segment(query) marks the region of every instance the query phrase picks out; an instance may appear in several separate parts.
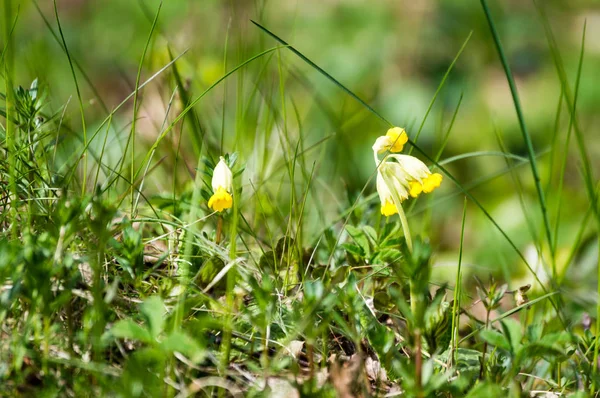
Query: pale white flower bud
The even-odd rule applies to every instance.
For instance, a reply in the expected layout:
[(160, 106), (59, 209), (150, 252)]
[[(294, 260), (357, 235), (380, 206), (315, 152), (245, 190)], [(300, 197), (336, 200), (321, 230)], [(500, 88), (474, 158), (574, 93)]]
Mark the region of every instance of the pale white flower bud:
[(212, 187), (214, 192), (218, 191), (219, 188), (222, 188), (229, 193), (233, 192), (232, 191), (232, 183), (233, 177), (232, 173), (230, 169), (227, 165), (223, 157), (221, 156), (219, 161), (215, 168), (214, 167), (212, 182)]

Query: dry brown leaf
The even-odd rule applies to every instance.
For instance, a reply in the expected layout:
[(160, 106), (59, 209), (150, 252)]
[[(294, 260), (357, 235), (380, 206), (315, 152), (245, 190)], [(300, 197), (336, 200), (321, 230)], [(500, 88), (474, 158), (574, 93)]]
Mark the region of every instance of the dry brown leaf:
[(384, 368), (382, 368), (380, 362), (371, 358), (372, 357), (368, 357), (365, 361), (365, 367), (366, 373), (368, 377), (371, 381), (386, 382), (387, 380), (387, 374)]
[(341, 363), (332, 356), (330, 360), (333, 358), (330, 369), (330, 374), (329, 378), (333, 386), (337, 393), (338, 397), (343, 398), (354, 398), (363, 397), (362, 392), (370, 389), (364, 374), (364, 362), (361, 356), (357, 354), (353, 354), (347, 362)]

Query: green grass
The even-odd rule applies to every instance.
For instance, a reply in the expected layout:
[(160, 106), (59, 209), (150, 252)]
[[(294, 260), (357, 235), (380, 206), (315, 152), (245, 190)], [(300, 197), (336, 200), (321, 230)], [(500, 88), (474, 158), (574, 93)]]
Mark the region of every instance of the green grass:
[[(529, 110), (532, 77), (522, 73), (504, 24), (512, 19), (483, 0), (478, 22), (448, 43), (428, 42), (422, 52), (444, 50), (443, 61), (432, 74), (395, 67), (390, 59), (372, 65), (358, 49), (364, 40), (390, 30), (384, 6), (343, 6), (327, 19), (348, 18), (358, 30), (304, 30), (304, 4), (278, 20), (270, 14), (278, 5), (260, 1), (246, 9), (209, 4), (196, 7), (229, 12), (206, 27), (204, 49), (186, 48), (177, 40), (185, 2), (130, 4), (132, 23), (144, 27), (142, 39), (132, 35), (128, 66), (118, 65), (129, 88), (115, 99), (106, 96), (76, 34), (75, 22), (56, 0), (50, 9), (36, 3), (25, 15), (38, 17), (43, 34), (58, 56), (46, 60), (47, 73), (25, 81), (23, 10), (10, 1), (3, 3), (3, 48), (0, 60), (0, 148), (5, 159), (0, 165), (0, 326), (0, 396), (158, 396), (303, 396), (518, 397), (546, 393), (569, 396), (595, 396), (599, 383), (597, 331), (600, 327), (598, 236), (600, 224), (593, 156), (596, 138), (586, 132), (594, 120), (592, 81), (586, 66), (597, 59), (586, 51), (586, 24), (578, 51), (560, 49), (544, 6), (535, 3), (527, 17), (540, 23), (540, 41), (547, 49), (547, 65), (535, 72), (551, 80), (557, 95), (542, 102), (553, 110), (540, 116)], [(385, 154), (373, 165), (371, 144), (394, 125), (406, 127), (410, 139), (403, 153), (414, 155), (444, 177), (441, 188), (403, 202), (398, 189), (390, 193), (401, 215), (382, 217), (375, 182)], [(218, 213), (209, 208), (213, 170), (222, 155), (233, 173), (233, 207)], [(488, 56), (491, 70), (504, 72), (507, 102), (496, 101), (482, 112), (478, 56)], [(339, 34), (358, 48), (352, 59), (371, 66), (366, 75), (343, 77), (344, 53), (335, 44)], [(398, 105), (419, 95), (393, 73), (403, 72), (431, 77), (419, 109)], [(377, 18), (384, 30), (359, 29), (361, 19)], [(468, 14), (470, 10), (441, 2), (434, 9)], [(510, 117), (498, 116), (496, 107), (510, 108)], [(126, 27), (114, 26), (125, 42)], [(335, 52), (336, 63), (327, 62), (328, 51)], [(573, 133), (578, 152), (569, 150)], [(318, 42), (312, 51), (305, 38)], [(51, 79), (58, 69), (64, 80)], [(220, 33), (209, 39), (213, 25)], [(402, 96), (393, 88), (401, 82)]]

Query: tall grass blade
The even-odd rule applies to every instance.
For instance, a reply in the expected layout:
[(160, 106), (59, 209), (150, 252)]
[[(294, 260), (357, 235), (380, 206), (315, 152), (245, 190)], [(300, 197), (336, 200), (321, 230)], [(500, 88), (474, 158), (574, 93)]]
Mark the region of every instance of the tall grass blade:
[[(73, 63), (85, 81), (94, 95), (96, 99), (101, 106), (104, 112), (109, 113), (108, 107), (100, 95), (98, 90), (88, 75), (85, 70), (78, 61), (76, 57), (71, 54), (72, 59)], [(33, 3), (40, 16), (43, 20), (48, 30), (54, 39), (61, 48), (66, 54), (66, 50), (67, 51), (62, 42), (52, 27), (49, 21), (43, 13), (38, 4), (37, 1), (34, 0)]]
[(17, 126), (14, 122), (15, 116), (12, 114), (16, 112), (15, 103), (15, 98), (13, 82), (14, 76), (14, 39), (11, 32), (12, 6), (12, 0), (4, 0), (4, 28), (5, 50), (3, 50), (5, 57), (4, 62), (5, 90), (6, 96), (5, 100), (6, 106), (5, 112), (6, 118), (6, 139), (8, 151), (9, 169), (9, 190), (11, 197), (11, 204), (10, 208), (11, 220), (11, 235), (14, 240), (18, 235), (18, 222), (17, 205), (18, 195), (17, 178), (16, 159), (14, 149), (18, 132)]
[[(59, 33), (65, 53), (67, 57), (72, 76), (75, 85), (80, 111), (83, 135), (84, 147), (88, 146), (87, 133), (84, 109), (82, 96), (74, 66), (62, 29), (58, 12), (56, 0), (53, 0), (54, 9), (56, 22), (57, 22)], [(87, 168), (88, 160), (85, 151), (82, 155), (84, 161), (81, 196), (84, 196), (87, 186)], [(79, 163), (78, 159), (75, 163)]]
[[(461, 47), (448, 68), (447, 69), (432, 98), (428, 107), (415, 136), (412, 140), (416, 143), (423, 129), (430, 112), (438, 96), (455, 64), (462, 53), (466, 47), (474, 31), (471, 31), (463, 43)], [(462, 93), (459, 101), (459, 105), (457, 107), (457, 112), (462, 100)], [(412, 146), (409, 150), (408, 154), (412, 154)]]
[(457, 340), (458, 336), (458, 328), (460, 316), (460, 302), (462, 281), (461, 274), (462, 259), (463, 255), (464, 234), (467, 204), (467, 200), (465, 196), (463, 207), (463, 212), (461, 226), (461, 231), (457, 272), (454, 293), (452, 312), (451, 335), (451, 353), (449, 357), (450, 362), (455, 364), (456, 360), (455, 356), (458, 346)]
[[(553, 246), (552, 233), (547, 211), (546, 201), (539, 174), (531, 137), (526, 126), (518, 93), (514, 79), (503, 49), (496, 27), (494, 23), (486, 0), (480, 0), (482, 6), (492, 34), (496, 48), (500, 58), (510, 89), (517, 115), (522, 135), (526, 145), (531, 169), (537, 192), (544, 223), (545, 232), (547, 241), (550, 248)], [(552, 271), (553, 279), (556, 275), (556, 261), (552, 258)]]

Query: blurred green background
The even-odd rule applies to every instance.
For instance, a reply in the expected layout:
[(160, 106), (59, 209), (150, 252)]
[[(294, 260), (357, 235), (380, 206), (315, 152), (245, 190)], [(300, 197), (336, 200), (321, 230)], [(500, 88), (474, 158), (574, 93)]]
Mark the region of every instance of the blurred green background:
[[(254, 19), (284, 39), (366, 101), (395, 124), (404, 127), (413, 138), (446, 71), (471, 33), (470, 38), (438, 96), (417, 143), (433, 156), (438, 150), (462, 95), (462, 101), (441, 159), (478, 151), (500, 151), (499, 134), (507, 152), (523, 157), (527, 155), (508, 86), (479, 2), (459, 0), (382, 1), (350, 0), (261, 1), (165, 0), (142, 68), (142, 82), (184, 51), (175, 65), (190, 96), (197, 97), (228, 70), (277, 43), (249, 21)], [(173, 130), (160, 144), (144, 192), (150, 197), (174, 191), (177, 196), (190, 191), (202, 141), (202, 153), (214, 159), (221, 153), (239, 152), (243, 172), (244, 211), (253, 226), (261, 223), (264, 211), (283, 221), (287, 219), (291, 186), (302, 192), (306, 190), (306, 176), (299, 172), (292, 185), (284, 163), (299, 149), (305, 151), (298, 168), (315, 175), (307, 205), (305, 245), (314, 244), (315, 234), (340, 219), (340, 215), (355, 201), (374, 171), (370, 146), (376, 137), (385, 133), (387, 126), (290, 51), (283, 49), (257, 59), (216, 86), (195, 107), (201, 135), (189, 121)], [(557, 119), (561, 89), (540, 16), (533, 1), (491, 1), (490, 6), (518, 86), (527, 123), (539, 158), (543, 185), (555, 193), (557, 170), (550, 179), (549, 152), (553, 138), (568, 154), (563, 195), (547, 195), (552, 224), (560, 220), (558, 258), (566, 259), (588, 206), (574, 141), (564, 149), (570, 119), (563, 100)], [(57, 8), (68, 49), (92, 83), (94, 90), (78, 70), (88, 130), (93, 132), (110, 111), (134, 90), (138, 65), (160, 2), (156, 1), (116, 0), (58, 0)], [(47, 113), (62, 112), (72, 132), (64, 133), (63, 160), (81, 145), (81, 126), (74, 82), (60, 40), (52, 1), (21, 2), (14, 36), (16, 52), (16, 84), (26, 86), (36, 77), (49, 94)], [(530, 168), (526, 163), (506, 173), (507, 159), (489, 154), (450, 162), (448, 168), (475, 195), (536, 266), (536, 243), (543, 241), (543, 234), (540, 211)], [(600, 141), (597, 137), (600, 91), (600, 3), (593, 1), (541, 1), (556, 39), (573, 91), (584, 24), (587, 20), (587, 38), (577, 106), (579, 122), (587, 140), (587, 149), (597, 171)], [(438, 192), (419, 200), (409, 216), (415, 232), (430, 236), (436, 248), (436, 270), (439, 279), (454, 278), (464, 197), (448, 178)], [(464, 258), (466, 270), (511, 280), (511, 289), (533, 281), (508, 244), (475, 206), (468, 205)], [(162, 130), (181, 110), (172, 67), (142, 90), (135, 148), (141, 160)], [(98, 152), (107, 133), (107, 164), (116, 165), (123, 155), (132, 117), (131, 100), (114, 116), (108, 133), (104, 127), (91, 146)], [(585, 254), (594, 247), (593, 223), (589, 223), (569, 276), (573, 290), (592, 286), (589, 275), (595, 275), (595, 257)], [(376, 197), (359, 211), (377, 214)], [(372, 180), (364, 195), (376, 192)], [(559, 199), (562, 204), (558, 219), (556, 210)]]

